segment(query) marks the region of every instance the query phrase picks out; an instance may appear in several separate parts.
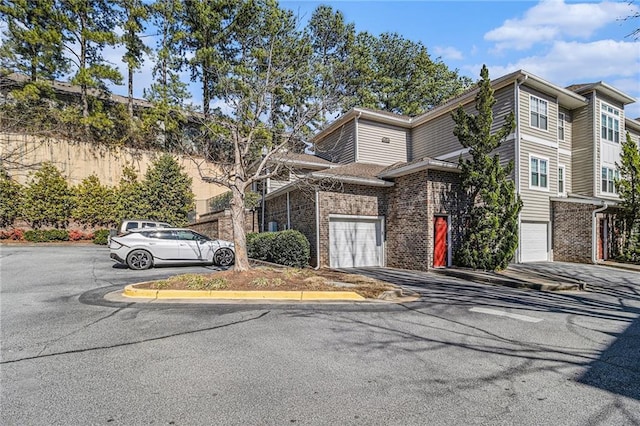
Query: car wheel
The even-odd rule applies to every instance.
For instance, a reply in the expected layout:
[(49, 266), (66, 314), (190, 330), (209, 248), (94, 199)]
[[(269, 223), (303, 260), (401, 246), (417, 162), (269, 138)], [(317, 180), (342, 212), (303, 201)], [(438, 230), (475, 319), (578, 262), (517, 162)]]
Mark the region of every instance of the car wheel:
[(137, 249), (130, 252), (127, 257), (126, 261), (129, 268), (136, 270), (145, 270), (149, 268), (153, 265), (153, 257), (147, 250)]
[(213, 259), (214, 264), (221, 266), (228, 266), (234, 263), (234, 253), (231, 249), (227, 248), (222, 248), (215, 252)]

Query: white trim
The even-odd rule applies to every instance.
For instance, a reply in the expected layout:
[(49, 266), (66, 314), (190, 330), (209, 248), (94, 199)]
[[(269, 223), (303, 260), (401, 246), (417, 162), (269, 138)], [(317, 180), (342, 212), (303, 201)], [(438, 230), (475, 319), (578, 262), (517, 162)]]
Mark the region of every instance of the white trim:
[(386, 181), (376, 178), (366, 178), (333, 174), (328, 174), (317, 172), (315, 172), (310, 175), (315, 178), (327, 179), (331, 179), (342, 182), (346, 183), (350, 183), (368, 186), (384, 187), (388, 187), (395, 186), (393, 182)]
[[(529, 109), (528, 113), (529, 119), (529, 128), (536, 129), (542, 131), (549, 132), (549, 126), (550, 122), (549, 111), (550, 113), (549, 102), (545, 99), (541, 98), (532, 94), (529, 94), (530, 97), (529, 102)], [(546, 114), (544, 115), (546, 118), (546, 128), (542, 128), (537, 126), (535, 126), (531, 123), (532, 109), (532, 100), (534, 98), (540, 102), (544, 102), (546, 105)], [(542, 115), (537, 111), (538, 117)], [(556, 135), (557, 137), (557, 132)]]
[(572, 156), (572, 151), (567, 149), (562, 148), (558, 148), (558, 153), (562, 155), (571, 156)]
[(567, 194), (566, 164), (559, 163), (558, 166), (558, 172), (561, 168), (563, 171), (563, 189), (562, 193), (559, 189), (559, 171), (558, 173), (557, 178), (558, 184), (557, 182), (558, 190), (558, 195), (561, 196), (566, 196)]
[(522, 136), (522, 140), (525, 141), (534, 143), (552, 148), (558, 149), (558, 147), (559, 147), (557, 142), (550, 141), (543, 138), (537, 137), (532, 135), (524, 134)]
[(344, 219), (363, 220), (367, 220), (371, 221), (380, 220), (384, 221), (384, 216), (377, 216), (359, 215), (337, 214), (329, 214), (329, 220), (334, 219)]
[(449, 158), (456, 157), (458, 157), (469, 152), (470, 148), (464, 148), (453, 152), (434, 157), (435, 160), (445, 160)]
[[(528, 177), (529, 189), (537, 191), (550, 192), (550, 179), (551, 175), (550, 164), (551, 164), (549, 158), (532, 153), (529, 153), (528, 172)], [(546, 161), (547, 165), (546, 170), (547, 170), (546, 177), (547, 185), (546, 187), (538, 186), (533, 186), (531, 180), (532, 182), (531, 175), (532, 172), (531, 167), (531, 162), (532, 158), (539, 160)], [(538, 173), (540, 177), (540, 172), (538, 169)]]

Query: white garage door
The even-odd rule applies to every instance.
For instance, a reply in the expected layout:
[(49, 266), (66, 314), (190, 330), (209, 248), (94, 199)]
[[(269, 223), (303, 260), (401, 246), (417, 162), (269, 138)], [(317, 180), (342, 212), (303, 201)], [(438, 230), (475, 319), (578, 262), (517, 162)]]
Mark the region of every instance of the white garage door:
[(370, 266), (383, 266), (383, 249), (382, 226), (382, 219), (378, 218), (349, 218), (342, 217), (338, 218), (330, 218), (329, 227), (330, 233), (329, 237), (330, 247), (330, 266), (334, 268), (363, 267)]
[(521, 261), (523, 262), (548, 261), (548, 227), (547, 223), (543, 223), (521, 222)]

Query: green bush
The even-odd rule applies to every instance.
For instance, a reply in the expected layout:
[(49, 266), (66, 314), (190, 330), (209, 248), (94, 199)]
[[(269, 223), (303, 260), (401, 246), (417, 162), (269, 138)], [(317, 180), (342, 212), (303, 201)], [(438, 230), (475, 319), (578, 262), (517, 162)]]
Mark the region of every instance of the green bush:
[(94, 236), (93, 241), (94, 244), (102, 245), (106, 245), (108, 242), (108, 238), (110, 233), (110, 229), (99, 229), (94, 232)]
[(24, 233), (24, 239), (31, 242), (41, 242), (64, 241), (69, 241), (69, 234), (67, 230), (52, 229), (50, 230), (29, 230)]
[(271, 246), (272, 242), (276, 235), (274, 232), (267, 232), (263, 233), (249, 233), (246, 238), (247, 244), (247, 253), (249, 258), (257, 260), (270, 261)]
[(278, 232), (254, 233), (247, 235), (247, 248), (248, 256), (253, 259), (266, 261), (293, 267), (304, 267), (308, 265), (310, 254), (310, 244), (306, 237), (298, 231), (294, 230), (287, 230)]
[(294, 267), (304, 267), (308, 265), (310, 254), (310, 244), (307, 238), (301, 232), (294, 230), (284, 230), (286, 231), (277, 232), (271, 244), (271, 256), (272, 262), (283, 265)]

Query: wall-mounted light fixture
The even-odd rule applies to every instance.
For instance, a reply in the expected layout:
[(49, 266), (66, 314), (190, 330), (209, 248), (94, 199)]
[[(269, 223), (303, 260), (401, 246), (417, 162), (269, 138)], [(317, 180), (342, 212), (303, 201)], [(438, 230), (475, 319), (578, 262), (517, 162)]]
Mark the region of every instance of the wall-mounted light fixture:
[(388, 137), (382, 137), (382, 142), (385, 143), (390, 143), (390, 138)]

